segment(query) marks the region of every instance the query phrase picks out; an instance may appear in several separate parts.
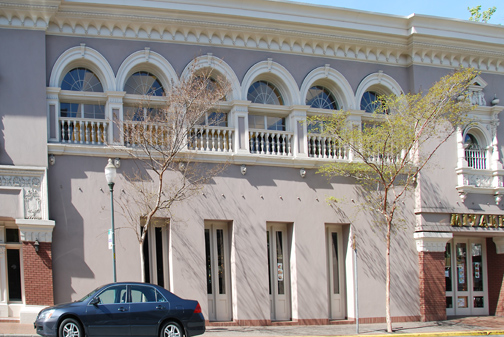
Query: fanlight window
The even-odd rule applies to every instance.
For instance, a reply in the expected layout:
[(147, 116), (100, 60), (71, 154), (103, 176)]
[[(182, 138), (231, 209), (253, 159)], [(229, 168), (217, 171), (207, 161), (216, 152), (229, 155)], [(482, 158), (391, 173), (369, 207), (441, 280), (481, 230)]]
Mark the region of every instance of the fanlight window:
[(140, 71), (133, 74), (129, 77), (125, 85), (125, 90), (127, 94), (145, 95), (154, 96), (162, 96), (164, 92), (163, 86), (157, 78), (153, 74), (144, 71)]
[[(61, 86), (62, 90), (89, 92), (103, 92), (103, 87), (97, 76), (91, 71), (85, 68), (74, 68), (67, 73), (63, 79)], [(70, 102), (60, 102), (60, 116), (70, 118), (75, 117), (80, 118), (105, 119), (105, 105), (99, 104), (85, 104), (81, 102), (71, 100)]]
[(363, 94), (360, 105), (360, 109), (366, 111), (364, 112), (373, 113), (382, 106), (382, 101), (381, 101), (378, 93), (372, 91), (368, 91)]
[(464, 140), (465, 158), (469, 167), (476, 169), (486, 169), (486, 150), (482, 149), (476, 137), (469, 133), (466, 135)]
[(339, 105), (333, 94), (326, 88), (321, 86), (314, 86), (309, 89), (306, 99), (306, 104), (313, 108), (326, 109), (335, 110), (339, 110)]
[(82, 91), (99, 92), (103, 92), (103, 88), (101, 83), (97, 76), (91, 71), (85, 68), (74, 68), (67, 73), (64, 78), (61, 85), (61, 90)]
[(247, 99), (253, 103), (267, 104), (280, 105), (284, 105), (284, 101), (279, 91), (272, 83), (265, 81), (257, 81), (251, 85), (248, 91)]

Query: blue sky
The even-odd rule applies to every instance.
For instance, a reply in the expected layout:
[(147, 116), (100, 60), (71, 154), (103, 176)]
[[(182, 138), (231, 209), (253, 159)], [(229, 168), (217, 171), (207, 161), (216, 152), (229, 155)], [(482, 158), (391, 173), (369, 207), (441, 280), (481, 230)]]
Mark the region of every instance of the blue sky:
[(348, 8), (383, 13), (403, 16), (407, 16), (413, 13), (418, 14), (468, 20), (470, 16), (470, 12), (466, 8), (481, 5), (483, 10), (496, 6), (497, 10), (489, 22), (495, 24), (504, 24), (504, 4), (503, 0), (472, 0), (468, 1), (464, 0), (387, 0), (349, 0), (345, 1), (337, 0), (295, 0), (298, 2)]

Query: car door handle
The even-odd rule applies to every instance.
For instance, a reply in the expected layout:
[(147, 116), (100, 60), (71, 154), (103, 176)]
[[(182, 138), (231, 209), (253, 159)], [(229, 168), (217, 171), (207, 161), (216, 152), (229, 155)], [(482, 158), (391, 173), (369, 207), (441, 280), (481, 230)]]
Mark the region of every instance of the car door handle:
[(124, 312), (127, 311), (127, 308), (121, 307), (120, 308), (119, 306), (118, 311)]
[(165, 308), (165, 307), (161, 305), (158, 305), (157, 307), (156, 305), (156, 309), (160, 310), (164, 310)]

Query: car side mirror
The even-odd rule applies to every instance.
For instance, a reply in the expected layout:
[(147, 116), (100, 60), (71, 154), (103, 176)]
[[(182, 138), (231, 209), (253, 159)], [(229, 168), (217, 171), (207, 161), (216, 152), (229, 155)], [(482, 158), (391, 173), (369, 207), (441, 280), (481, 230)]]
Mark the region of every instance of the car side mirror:
[(100, 303), (100, 299), (99, 297), (95, 297), (88, 303), (95, 306), (99, 304)]

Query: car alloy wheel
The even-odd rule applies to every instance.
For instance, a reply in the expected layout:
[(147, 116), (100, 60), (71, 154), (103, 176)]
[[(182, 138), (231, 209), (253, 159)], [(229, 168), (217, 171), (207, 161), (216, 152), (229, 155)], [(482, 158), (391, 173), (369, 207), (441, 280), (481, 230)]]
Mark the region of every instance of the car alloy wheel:
[(160, 337), (181, 337), (183, 336), (182, 331), (180, 325), (174, 322), (167, 322), (163, 327), (162, 331), (161, 332)]
[(61, 323), (60, 327), (59, 336), (62, 337), (81, 337), (81, 328), (79, 323), (75, 320), (70, 318), (71, 319), (66, 319)]

